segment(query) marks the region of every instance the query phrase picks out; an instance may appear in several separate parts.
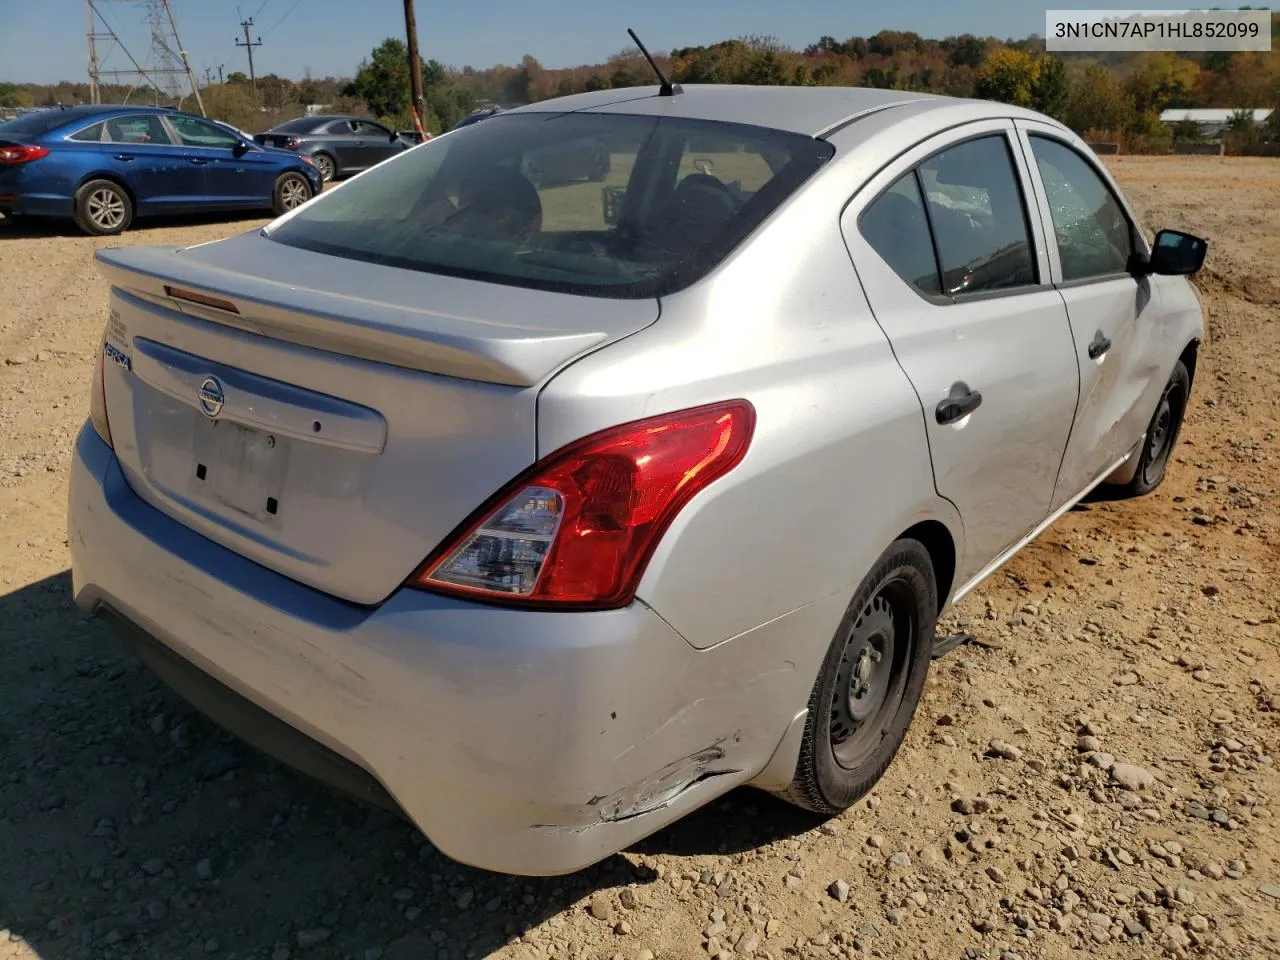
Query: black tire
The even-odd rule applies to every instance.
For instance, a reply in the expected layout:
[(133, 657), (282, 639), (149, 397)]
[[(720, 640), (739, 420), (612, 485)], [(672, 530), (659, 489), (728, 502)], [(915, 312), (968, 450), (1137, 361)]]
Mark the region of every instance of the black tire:
[(124, 232), (131, 224), (134, 213), (132, 200), (126, 190), (116, 182), (103, 179), (87, 181), (77, 191), (74, 198), (74, 220), (81, 230), (91, 235), (108, 236)]
[(302, 174), (295, 172), (286, 172), (278, 177), (273, 188), (273, 200), (272, 207), (274, 215), (279, 216), (299, 206), (312, 198), (313, 194), (311, 183)]
[(808, 718), (795, 777), (783, 798), (805, 809), (829, 816), (842, 812), (871, 790), (884, 773), (900, 747), (920, 699), (931, 658), (938, 606), (936, 581), (930, 555), (918, 541), (903, 539), (893, 542), (859, 586), (824, 659), (810, 698)]
[(336, 179), (337, 173), (337, 167), (336, 160), (329, 154), (322, 152), (316, 154), (312, 157), (323, 182), (330, 182)]
[(1122, 497), (1137, 497), (1145, 495), (1156, 489), (1164, 479), (1167, 466), (1181, 429), (1190, 392), (1191, 380), (1186, 367), (1180, 359), (1176, 364), (1170, 378), (1162, 392), (1145, 434), (1136, 473), (1130, 482), (1122, 486)]

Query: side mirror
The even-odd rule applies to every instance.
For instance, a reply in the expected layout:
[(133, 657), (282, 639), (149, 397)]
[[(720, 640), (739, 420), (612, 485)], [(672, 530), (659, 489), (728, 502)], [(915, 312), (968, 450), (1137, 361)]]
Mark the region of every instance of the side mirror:
[(243, 140), (237, 142), (235, 146), (232, 149), (233, 155), (240, 157), (244, 155), (253, 148)]
[(1145, 261), (1143, 272), (1161, 275), (1192, 275), (1198, 272), (1202, 266), (1207, 252), (1207, 240), (1179, 231), (1166, 229), (1159, 231), (1156, 235), (1151, 255)]

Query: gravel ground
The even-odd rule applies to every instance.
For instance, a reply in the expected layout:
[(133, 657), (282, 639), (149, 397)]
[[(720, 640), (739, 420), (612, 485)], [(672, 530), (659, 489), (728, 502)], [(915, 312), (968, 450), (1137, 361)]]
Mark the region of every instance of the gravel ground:
[(341, 958), (399, 960), (478, 958), (896, 957), (1009, 960), (1035, 957), (1280, 956), (1277, 741), (1280, 730), (1280, 526), (1276, 506), (1280, 373), (1279, 162), (1220, 158), (1111, 158), (1110, 162), (1150, 226), (1185, 226), (1210, 237), (1213, 248), (1200, 284), (1210, 323), (1186, 428), (1166, 485), (1140, 502), (1093, 501), (1072, 512), (948, 617), (978, 639), (936, 664), (905, 748), (875, 793), (839, 819), (822, 824), (762, 794), (740, 790), (630, 851), (577, 876), (537, 881), (496, 876), (452, 864), (406, 824), (342, 799), (225, 738), (169, 694), (70, 602), (64, 524), (67, 458), (85, 412), (92, 356), (102, 327), (106, 291), (89, 258), (96, 245), (203, 242), (257, 225), (249, 219), (153, 226), (107, 242), (0, 220), (0, 649), (0, 958)]

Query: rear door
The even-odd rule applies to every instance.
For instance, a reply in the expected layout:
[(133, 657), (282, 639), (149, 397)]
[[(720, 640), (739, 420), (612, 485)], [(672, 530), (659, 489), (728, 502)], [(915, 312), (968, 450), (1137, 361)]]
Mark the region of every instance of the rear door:
[(1158, 298), (1148, 277), (1138, 280), (1128, 270), (1129, 258), (1142, 242), (1141, 235), (1108, 177), (1061, 131), (1047, 124), (1017, 121), (1025, 155), (1034, 162), (1033, 180), (1042, 220), (1055, 241), (1050, 246), (1050, 264), (1054, 280), (1067, 306), (1081, 378), (1079, 408), (1054, 495), (1054, 507), (1065, 503), (1110, 470), (1139, 442), (1167, 373), (1159, 368), (1159, 344), (1164, 335)]
[(841, 227), (872, 308), (922, 403), (937, 489), (962, 513), (966, 542), (956, 581), (964, 585), (1047, 518), (1077, 399), (1078, 373), (1065, 305), (1050, 281), (1039, 217), (1028, 217), (1029, 179), (1009, 121), (985, 121), (930, 138), (894, 161), (867, 184), (845, 211)]
[(204, 166), (193, 162), (184, 149), (174, 141), (157, 113), (140, 113), (110, 118), (104, 124), (101, 147), (110, 168), (134, 191), (139, 213), (160, 213), (196, 207), (205, 204), (208, 186)]
[(274, 182), (274, 167), (265, 152), (253, 148), (241, 153), (236, 152), (240, 139), (225, 129), (198, 118), (181, 115), (171, 115), (164, 118), (173, 135), (186, 150), (192, 163), (204, 167), (207, 187), (207, 204), (212, 207), (237, 207), (270, 205)]

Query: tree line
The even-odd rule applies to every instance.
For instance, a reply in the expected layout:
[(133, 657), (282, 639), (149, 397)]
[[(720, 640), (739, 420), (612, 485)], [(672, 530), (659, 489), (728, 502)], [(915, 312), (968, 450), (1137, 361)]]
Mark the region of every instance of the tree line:
[[(842, 41), (827, 35), (802, 50), (790, 49), (771, 37), (749, 36), (708, 45), (678, 48), (656, 58), (663, 70), (677, 82), (702, 83), (862, 86), (991, 99), (1036, 109), (1061, 120), (1082, 134), (1124, 139), (1129, 149), (1159, 148), (1174, 137), (1197, 138), (1194, 124), (1173, 128), (1159, 122), (1159, 111), (1173, 107), (1280, 108), (1280, 51), (1235, 53), (1049, 54), (1041, 37), (1008, 40), (970, 35), (931, 39), (907, 31), (882, 31), (870, 37), (853, 36)], [(354, 77), (292, 80), (272, 75), (258, 78), (256, 93), (242, 73), (201, 89), (210, 114), (255, 133), (315, 102), (341, 112), (371, 113), (403, 130), (411, 126), (407, 56), (403, 40), (388, 38), (358, 65)], [(449, 129), (478, 106), (522, 104), (579, 92), (653, 84), (653, 72), (637, 51), (628, 48), (597, 64), (547, 69), (530, 55), (515, 65), (453, 68), (432, 59), (423, 62), (428, 127), (434, 134)], [(25, 85), (0, 83), (0, 106), (84, 101), (87, 84)], [(1255, 129), (1242, 113), (1232, 120), (1232, 134), (1238, 141), (1280, 139), (1280, 109), (1276, 109), (1266, 127)], [(1280, 14), (1272, 14), (1273, 34), (1280, 35)], [(109, 88), (104, 100), (124, 93)]]

